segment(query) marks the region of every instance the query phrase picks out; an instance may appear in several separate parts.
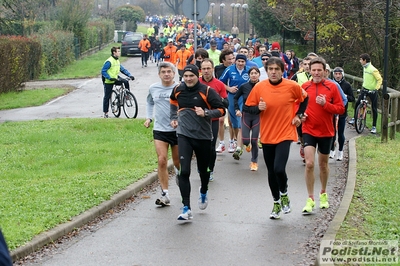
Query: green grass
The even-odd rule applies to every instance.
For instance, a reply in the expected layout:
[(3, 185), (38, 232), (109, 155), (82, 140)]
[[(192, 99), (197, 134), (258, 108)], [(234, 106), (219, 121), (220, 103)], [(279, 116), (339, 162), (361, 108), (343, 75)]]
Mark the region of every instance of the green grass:
[(157, 160), (152, 139), (152, 130), (143, 127), (143, 120), (113, 119), (58, 119), (54, 120), (20, 122), (8, 122), (0, 125), (0, 148), (1, 152), (0, 171), (2, 175), (0, 195), (0, 223), (10, 249), (14, 249), (30, 240), (36, 235), (66, 221), (92, 207), (108, 199), (117, 192), (153, 171), (157, 166)]
[(71, 88), (57, 89), (45, 88), (47, 89), (29, 90), (16, 92), (12, 92), (4, 93), (0, 94), (0, 110), (28, 107), (35, 106), (39, 106), (53, 99), (62, 95), (66, 94), (72, 90)]
[[(119, 43), (112, 43), (105, 47), (101, 50), (94, 54), (88, 56), (80, 60), (76, 60), (70, 65), (66, 67), (58, 73), (50, 76), (46, 75), (41, 75), (40, 80), (53, 80), (57, 79), (78, 78), (89, 78), (96, 77), (100, 75), (101, 69), (106, 59), (111, 55), (111, 51), (110, 51), (113, 46), (117, 46), (119, 47), (122, 45)], [(126, 61), (129, 58), (125, 57), (121, 57), (120, 60), (122, 62)]]
[[(351, 204), (347, 215), (336, 237), (339, 240), (399, 240), (400, 232), (400, 199), (399, 195), (400, 181), (399, 177), (400, 167), (400, 158), (398, 154), (400, 147), (400, 141), (390, 141), (384, 144), (380, 142), (380, 138), (369, 136), (356, 139), (357, 161), (357, 175), (356, 186)], [(397, 134), (397, 139), (400, 139), (400, 134)]]

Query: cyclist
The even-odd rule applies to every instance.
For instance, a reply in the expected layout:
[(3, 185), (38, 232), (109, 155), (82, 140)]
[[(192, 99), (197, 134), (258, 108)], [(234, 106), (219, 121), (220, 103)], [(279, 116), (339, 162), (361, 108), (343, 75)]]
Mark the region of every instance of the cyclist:
[[(376, 134), (377, 111), (378, 99), (378, 94), (377, 92), (380, 88), (382, 84), (382, 78), (379, 72), (371, 63), (371, 57), (365, 53), (360, 55), (360, 62), (363, 67), (363, 82), (362, 86), (364, 90), (362, 90), (358, 98), (355, 106), (355, 110), (360, 103), (360, 102), (366, 92), (371, 101), (371, 105), (373, 113), (373, 122), (371, 132), (372, 134)], [(354, 124), (355, 117), (348, 123)]]
[(127, 76), (132, 80), (135, 80), (134, 76), (130, 74), (130, 72), (121, 65), (119, 59), (121, 52), (119, 47), (111, 47), (111, 55), (105, 62), (103, 66), (101, 71), (103, 84), (104, 84), (104, 91), (103, 106), (104, 118), (108, 118), (109, 102), (111, 96), (112, 90), (114, 85), (121, 85), (123, 82), (125, 86), (129, 91), (129, 82), (126, 80), (118, 80), (118, 75), (120, 72)]

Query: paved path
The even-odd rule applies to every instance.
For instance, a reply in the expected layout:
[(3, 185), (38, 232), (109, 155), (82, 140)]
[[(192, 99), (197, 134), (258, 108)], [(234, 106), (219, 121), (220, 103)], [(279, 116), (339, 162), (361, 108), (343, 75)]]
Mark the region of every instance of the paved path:
[[(293, 212), (282, 216), (280, 220), (269, 220), (269, 214), (272, 208), (272, 199), (266, 175), (266, 170), (261, 150), (259, 157), (259, 169), (256, 173), (249, 170), (250, 154), (245, 152), (240, 161), (234, 160), (228, 152), (218, 155), (215, 173), (215, 181), (209, 185), (209, 207), (204, 211), (200, 211), (197, 206), (198, 190), (200, 181), (194, 164), (192, 168), (192, 207), (195, 218), (190, 222), (180, 222), (176, 220), (181, 206), (179, 190), (174, 180), (170, 181), (171, 206), (159, 209), (154, 203), (159, 194), (159, 189), (153, 189), (145, 196), (128, 205), (126, 210), (101, 223), (96, 230), (89, 232), (82, 232), (46, 255), (42, 260), (25, 264), (30, 265), (172, 265), (307, 265), (314, 262), (306, 253), (305, 246), (313, 237), (327, 211), (316, 209), (314, 215), (302, 216), (301, 211), (307, 196), (304, 178), (304, 166), (299, 156), (299, 146), (293, 142), (287, 169), (289, 180), (289, 193)], [(9, 120), (18, 121), (36, 119), (48, 119), (64, 117), (102, 117), (101, 105), (103, 92), (100, 79), (61, 81), (57, 84), (69, 84), (79, 88), (68, 95), (42, 106), (0, 112), (0, 122)], [(124, 64), (137, 78), (132, 84), (139, 103), (139, 119), (145, 116), (145, 99), (149, 85), (158, 80), (156, 65), (150, 63), (148, 68), (137, 68), (140, 64), (140, 58), (132, 58)], [(330, 160), (331, 175), (328, 184), (328, 193), (332, 192), (337, 184), (336, 178), (346, 163)], [(315, 189), (317, 195), (320, 188), (320, 183), (317, 177)], [(31, 83), (27, 86), (41, 86), (45, 84)], [(332, 198), (332, 205), (338, 206), (338, 201)], [(354, 134), (353, 129), (348, 134)]]

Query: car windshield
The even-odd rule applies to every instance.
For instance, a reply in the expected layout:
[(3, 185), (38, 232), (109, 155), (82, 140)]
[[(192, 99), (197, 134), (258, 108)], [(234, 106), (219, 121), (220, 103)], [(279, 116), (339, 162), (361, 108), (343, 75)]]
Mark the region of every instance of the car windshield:
[(125, 35), (124, 41), (128, 42), (139, 41), (143, 38), (142, 37), (141, 35), (127, 35), (126, 37)]

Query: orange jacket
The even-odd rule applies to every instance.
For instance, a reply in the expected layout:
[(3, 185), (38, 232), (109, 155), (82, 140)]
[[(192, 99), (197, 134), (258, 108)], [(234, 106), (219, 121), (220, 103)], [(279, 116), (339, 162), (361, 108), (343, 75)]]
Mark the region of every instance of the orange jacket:
[(147, 39), (144, 39), (140, 40), (140, 41), (138, 46), (140, 50), (144, 52), (148, 52), (148, 51), (151, 46), (150, 41)]
[(168, 45), (163, 48), (162, 54), (165, 62), (169, 62), (175, 65), (176, 61), (176, 55), (177, 47), (173, 45), (171, 46)]
[(179, 70), (183, 70), (186, 65), (187, 65), (187, 61), (191, 55), (191, 52), (188, 50), (183, 50), (185, 51), (179, 50), (176, 53), (177, 69)]

